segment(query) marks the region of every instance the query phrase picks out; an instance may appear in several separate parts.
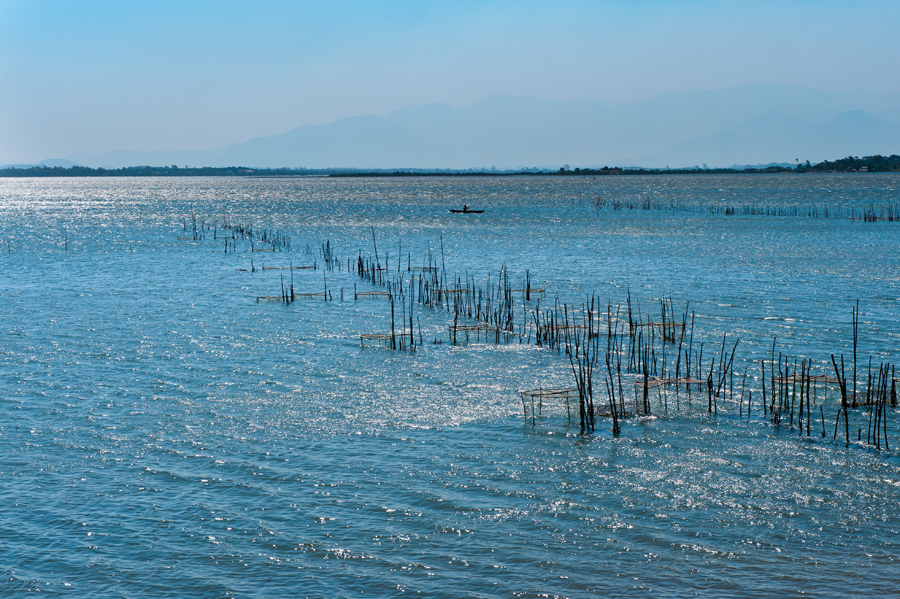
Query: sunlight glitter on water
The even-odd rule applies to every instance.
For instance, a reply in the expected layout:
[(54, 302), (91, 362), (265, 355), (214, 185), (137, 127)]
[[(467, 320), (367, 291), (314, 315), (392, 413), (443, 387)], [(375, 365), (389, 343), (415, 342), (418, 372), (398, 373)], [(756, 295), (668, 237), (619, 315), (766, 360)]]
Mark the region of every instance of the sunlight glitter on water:
[[(826, 438), (768, 424), (756, 402), (751, 419), (725, 402), (711, 419), (704, 398), (660, 397), (650, 418), (627, 419), (618, 439), (604, 420), (593, 435), (581, 435), (561, 403), (547, 403), (534, 428), (523, 417), (519, 390), (571, 386), (571, 366), (564, 355), (526, 343), (450, 345), (446, 333), (452, 315), (415, 307), (424, 343), (415, 353), (360, 347), (359, 334), (390, 329), (389, 303), (352, 300), (352, 287), (371, 288), (346, 271), (324, 271), (335, 302), (256, 303), (255, 297), (279, 293), (283, 274), (305, 291), (320, 291), (323, 271), (236, 271), (249, 266), (323, 263), (317, 248), (328, 239), (343, 262), (372, 254), (372, 227), (384, 262), (446, 261), (448, 271), (483, 282), (504, 264), (518, 283), (528, 269), (535, 284), (549, 290), (544, 301), (582, 302), (587, 292), (621, 305), (627, 288), (648, 312), (657, 297), (670, 297), (697, 312), (696, 337), (717, 351), (723, 333), (741, 340), (738, 373), (748, 368), (749, 385), (758, 385), (758, 364), (777, 334), (779, 352), (812, 357), (824, 372), (831, 352), (851, 355), (850, 305), (861, 299), (860, 353), (895, 363), (900, 277), (897, 224), (828, 219), (720, 217), (699, 212), (596, 211), (591, 197), (668, 197), (679, 202), (820, 205), (833, 201), (861, 206), (895, 202), (899, 180), (889, 177), (693, 177), (598, 179), (221, 180), (157, 179), (3, 181), (0, 190), (2, 341), (0, 348), (2, 487), (0, 550), (4, 592), (34, 589), (79, 596), (394, 596), (402, 589), (438, 596), (579, 596), (642, 591), (663, 596), (845, 594), (851, 587), (890, 597), (898, 583), (895, 506), (900, 498), (900, 460), (895, 453), (832, 442), (834, 409), (825, 412)], [(225, 216), (291, 235), (290, 253), (225, 253), (219, 240), (179, 241), (191, 211), (212, 223)], [(446, 206), (465, 203), (487, 208), (481, 220), (451, 218)], [(900, 431), (892, 413), (891, 442)]]

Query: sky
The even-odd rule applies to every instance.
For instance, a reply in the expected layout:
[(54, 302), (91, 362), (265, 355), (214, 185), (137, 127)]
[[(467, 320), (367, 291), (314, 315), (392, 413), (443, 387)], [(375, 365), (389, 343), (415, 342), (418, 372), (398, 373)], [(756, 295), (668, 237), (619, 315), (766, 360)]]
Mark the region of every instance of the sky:
[(692, 1), (614, 0), (537, 2), (529, 0), (265, 1), (214, 1), (0, 0), (0, 163), (31, 163), (81, 152), (96, 154), (112, 150), (211, 149), (289, 130), (304, 124), (322, 124), (353, 115), (382, 115), (406, 105), (445, 102), (459, 107), (497, 93), (568, 101), (584, 97), (622, 103), (690, 89), (709, 90), (747, 83), (794, 84), (828, 91), (861, 90), (900, 93), (900, 3), (895, 0)]

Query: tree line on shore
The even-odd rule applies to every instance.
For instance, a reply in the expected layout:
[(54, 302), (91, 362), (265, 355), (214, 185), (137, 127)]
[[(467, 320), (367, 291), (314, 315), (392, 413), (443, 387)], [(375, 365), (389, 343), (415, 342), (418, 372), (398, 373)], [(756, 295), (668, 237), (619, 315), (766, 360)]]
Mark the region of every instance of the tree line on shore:
[(793, 166), (773, 165), (744, 168), (706, 168), (696, 167), (676, 169), (669, 168), (659, 169), (620, 167), (584, 168), (570, 169), (567, 165), (557, 170), (525, 169), (520, 170), (474, 169), (463, 170), (445, 169), (382, 169), (370, 170), (333, 168), (325, 169), (289, 168), (251, 168), (238, 166), (226, 167), (133, 166), (116, 169), (96, 168), (75, 165), (70, 167), (36, 165), (27, 167), (12, 167), (0, 168), (0, 177), (166, 177), (170, 176), (231, 177), (363, 177), (444, 176), (583, 176), (683, 174), (825, 173), (830, 172), (900, 172), (900, 155), (888, 156), (874, 155), (860, 158), (851, 156), (836, 160), (812, 164), (808, 161)]

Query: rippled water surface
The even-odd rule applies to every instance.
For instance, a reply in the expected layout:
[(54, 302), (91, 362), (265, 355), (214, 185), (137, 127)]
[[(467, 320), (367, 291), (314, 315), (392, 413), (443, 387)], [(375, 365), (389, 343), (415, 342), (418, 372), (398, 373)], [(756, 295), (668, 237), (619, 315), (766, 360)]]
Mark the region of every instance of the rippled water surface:
[[(900, 203), (900, 177), (891, 174), (574, 178), (238, 179), (0, 179), (0, 596), (40, 590), (51, 595), (130, 597), (325, 597), (426, 595), (439, 597), (730, 596), (895, 596), (899, 593), (900, 415), (888, 410), (889, 451), (865, 446), (867, 412), (854, 414), (863, 442), (833, 441), (835, 405), (826, 403), (809, 436), (728, 403), (710, 417), (704, 403), (626, 420), (617, 439), (603, 419), (594, 434), (583, 435), (561, 405), (548, 404), (534, 426), (524, 419), (518, 390), (574, 385), (566, 355), (527, 343), (452, 345), (446, 342), (450, 314), (415, 307), (425, 343), (412, 353), (360, 347), (359, 334), (390, 330), (390, 307), (384, 300), (353, 301), (353, 291), (380, 290), (345, 270), (349, 260), (377, 255), (395, 274), (430, 261), (483, 284), (505, 265), (517, 287), (528, 269), (534, 285), (547, 289), (544, 302), (580, 303), (589, 292), (616, 308), (628, 293), (649, 312), (660, 296), (695, 312), (695, 339), (717, 353), (723, 333), (740, 341), (735, 368), (759, 397), (759, 362), (777, 336), (778, 352), (815, 360), (817, 373), (830, 374), (830, 353), (852, 356), (851, 306), (860, 299), (859, 364), (899, 361), (900, 222), (710, 213), (711, 206), (777, 206), (842, 214)], [(253, 252), (246, 240), (225, 254), (220, 227), (225, 218), (290, 237), (289, 252)], [(256, 302), (255, 297), (280, 294), (282, 277), (292, 277), (298, 291), (319, 292), (327, 284), (334, 301)], [(649, 200), (691, 208), (675, 211), (610, 208)], [(343, 265), (340, 270), (324, 270), (321, 245), (328, 241)], [(218, 228), (190, 241), (192, 215)], [(252, 267), (314, 264), (319, 269), (243, 271)], [(463, 202), (486, 211), (480, 215), (450, 215)]]

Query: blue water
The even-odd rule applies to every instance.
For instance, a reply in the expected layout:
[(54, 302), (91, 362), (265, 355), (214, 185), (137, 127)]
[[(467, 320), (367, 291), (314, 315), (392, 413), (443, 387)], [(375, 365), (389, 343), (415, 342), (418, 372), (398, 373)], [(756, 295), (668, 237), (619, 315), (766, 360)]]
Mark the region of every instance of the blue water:
[[(888, 410), (889, 451), (865, 445), (867, 411), (850, 415), (863, 442), (832, 441), (836, 403), (824, 404), (826, 438), (816, 416), (811, 437), (728, 403), (711, 417), (704, 402), (626, 420), (617, 439), (603, 418), (593, 434), (583, 435), (561, 404), (547, 404), (534, 426), (524, 419), (518, 390), (574, 385), (566, 355), (527, 343), (451, 345), (445, 342), (452, 314), (415, 307), (425, 343), (413, 353), (361, 347), (359, 334), (390, 330), (390, 306), (383, 300), (353, 301), (353, 291), (379, 290), (345, 270), (347, 260), (374, 256), (373, 228), (380, 259), (399, 275), (429, 259), (482, 284), (505, 264), (516, 287), (528, 271), (549, 302), (581, 303), (587, 293), (623, 307), (627, 289), (649, 314), (660, 296), (695, 312), (695, 339), (717, 354), (723, 334), (740, 342), (734, 362), (758, 399), (760, 362), (777, 336), (777, 352), (815, 361), (814, 373), (830, 374), (830, 354), (852, 356), (851, 306), (860, 299), (859, 365), (900, 362), (900, 222), (729, 215), (704, 210), (712, 205), (831, 207), (831, 213), (900, 204), (900, 176), (864, 174), (567, 178), (256, 179), (0, 179), (0, 594), (132, 597), (386, 597), (418, 595), (456, 597), (708, 596), (895, 596), (899, 591), (900, 415)], [(225, 217), (290, 236), (290, 252), (252, 252), (246, 240), (226, 254), (221, 239), (188, 240), (192, 214), (219, 227)], [(291, 271), (298, 291), (320, 292), (326, 281), (335, 301), (256, 302), (256, 296), (276, 295)], [(689, 211), (596, 209), (597, 197), (626, 202), (652, 198), (695, 207)], [(327, 239), (345, 267), (326, 271), (319, 248)], [(317, 270), (243, 272), (253, 267), (317, 264)], [(450, 215), (446, 209), (464, 204), (487, 210), (483, 215)]]

